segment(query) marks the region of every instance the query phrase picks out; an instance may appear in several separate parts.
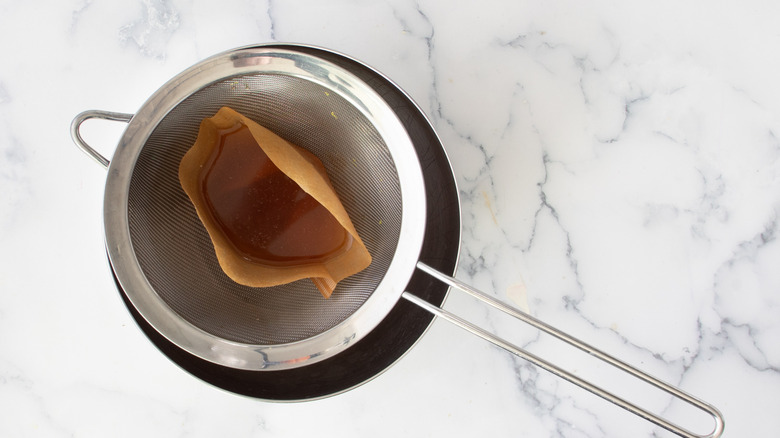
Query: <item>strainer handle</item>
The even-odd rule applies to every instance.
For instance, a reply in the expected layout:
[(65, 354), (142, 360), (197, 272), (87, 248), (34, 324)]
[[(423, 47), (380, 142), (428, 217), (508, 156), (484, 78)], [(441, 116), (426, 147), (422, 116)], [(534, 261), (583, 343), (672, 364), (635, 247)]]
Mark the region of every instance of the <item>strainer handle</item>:
[(700, 400), (671, 385), (659, 380), (616, 358), (523, 312), (480, 291), (421, 262), (417, 262), (417, 268), (448, 285), (463, 291), (496, 308), (545, 332), (615, 367), (709, 414), (715, 422), (715, 427), (709, 434), (699, 435), (681, 427), (577, 376), (483, 329), (408, 292), (401, 294), (404, 298), (435, 315), (468, 331), (554, 374), (667, 430), (680, 436), (688, 438), (719, 438), (724, 430), (724, 420), (722, 415), (715, 407)]
[(83, 122), (91, 118), (95, 118), (114, 121), (129, 122), (132, 118), (134, 114), (121, 113), (97, 110), (88, 110), (77, 115), (73, 120), (71, 124), (71, 136), (75, 144), (90, 157), (107, 169), (109, 165), (110, 161), (99, 153), (85, 142), (80, 133), (80, 127)]

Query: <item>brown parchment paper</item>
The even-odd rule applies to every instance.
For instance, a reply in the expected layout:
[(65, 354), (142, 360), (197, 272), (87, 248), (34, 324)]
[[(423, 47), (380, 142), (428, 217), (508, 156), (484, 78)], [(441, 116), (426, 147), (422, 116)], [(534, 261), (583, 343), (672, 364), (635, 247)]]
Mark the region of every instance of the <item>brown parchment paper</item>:
[[(182, 187), (192, 202), (212, 241), (220, 266), (229, 277), (238, 283), (254, 287), (275, 286), (310, 277), (325, 298), (330, 297), (338, 282), (368, 267), (372, 258), (359, 236), (332, 185), (320, 160), (309, 152), (283, 139), (262, 126), (228, 107), (223, 107), (212, 117), (203, 120), (195, 143), (182, 159), (179, 169), (179, 177)], [(198, 187), (200, 172), (205, 171), (204, 165), (215, 147), (219, 130), (234, 127), (238, 121), (247, 126), (258, 144), (278, 169), (294, 181), (305, 191), (328, 210), (354, 239), (348, 250), (322, 263), (293, 266), (270, 266), (247, 260), (238, 253), (212, 217)]]

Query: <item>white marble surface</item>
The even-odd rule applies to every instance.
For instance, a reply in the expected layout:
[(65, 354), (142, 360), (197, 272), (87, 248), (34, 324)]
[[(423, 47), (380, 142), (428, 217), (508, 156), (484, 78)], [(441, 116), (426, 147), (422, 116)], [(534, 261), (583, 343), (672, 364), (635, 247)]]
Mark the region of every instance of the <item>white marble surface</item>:
[[(456, 275), (716, 405), (726, 417), (726, 437), (775, 436), (780, 426), (780, 244), (778, 237), (780, 202), (780, 34), (777, 29), (780, 5), (771, 1), (718, 2), (410, 1), (381, 2), (337, 1), (161, 1), (50, 0), (37, 2), (0, 1), (0, 437), (89, 437), (504, 436), (527, 437), (658, 437), (671, 435), (439, 320), (407, 356), (382, 376), (350, 392), (317, 402), (278, 404), (247, 399), (214, 388), (185, 373), (156, 350), (135, 325), (118, 296), (105, 259), (102, 223), (103, 170), (73, 146), (68, 131), (71, 118), (86, 108), (133, 112), (166, 80), (203, 58), (240, 45), (277, 41), (307, 43), (347, 53), (384, 72), (408, 92), (428, 114), (449, 152), (461, 191), (463, 227), (461, 263)], [(617, 386), (650, 406), (707, 432), (710, 425), (646, 388), (632, 386), (546, 337), (482, 308), (471, 299), (452, 294), (446, 305), (530, 349), (608, 386)], [(121, 133), (121, 124), (95, 122), (85, 126), (85, 136), (108, 156)]]

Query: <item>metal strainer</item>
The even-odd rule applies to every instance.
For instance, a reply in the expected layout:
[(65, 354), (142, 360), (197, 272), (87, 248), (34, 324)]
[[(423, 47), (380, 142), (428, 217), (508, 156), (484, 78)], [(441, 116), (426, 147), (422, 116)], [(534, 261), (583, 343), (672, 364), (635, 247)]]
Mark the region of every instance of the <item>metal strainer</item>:
[[(367, 85), (348, 72), (318, 58), (286, 50), (247, 49), (218, 55), (192, 67), (161, 88), (131, 119), (108, 169), (105, 198), (106, 245), (118, 280), (141, 315), (172, 342), (195, 355), (222, 365), (248, 370), (297, 368), (329, 357), (359, 339), (380, 322), (396, 302), (415, 267), (424, 230), (425, 212), (424, 190), (419, 163), (404, 128), (384, 101)], [(178, 181), (179, 160), (195, 141), (201, 120), (214, 115), (221, 106), (229, 106), (320, 157), (341, 200), (374, 260), (369, 268), (340, 282), (331, 299), (323, 300), (310, 281), (302, 280), (282, 286), (258, 289), (236, 284), (221, 271), (208, 235)]]
[[(388, 313), (401, 297), (539, 366), (681, 436), (720, 436), (724, 420), (715, 408), (596, 349), (536, 319), (427, 266), (418, 260), (425, 226), (425, 190), (419, 161), (405, 128), (391, 108), (371, 87), (343, 68), (291, 46), (287, 48), (257, 46), (233, 50), (205, 60), (178, 75), (155, 93), (135, 115), (90, 111), (75, 117), (71, 133), (79, 146), (108, 169), (104, 215), (107, 251), (118, 282), (133, 306), (152, 327), (176, 346), (202, 359), (233, 369), (257, 371), (289, 370), (310, 365), (336, 355), (368, 334)], [(374, 260), (369, 268), (340, 282), (331, 299), (324, 300), (310, 281), (303, 280), (283, 286), (259, 289), (237, 285), (219, 267), (210, 239), (178, 181), (178, 163), (196, 139), (201, 120), (214, 114), (221, 106), (229, 106), (317, 155), (322, 161), (341, 200)], [(708, 435), (696, 435), (404, 291), (416, 268), (552, 335), (712, 415), (716, 428)], [(82, 140), (78, 130), (83, 120), (95, 117), (129, 122), (110, 163)]]

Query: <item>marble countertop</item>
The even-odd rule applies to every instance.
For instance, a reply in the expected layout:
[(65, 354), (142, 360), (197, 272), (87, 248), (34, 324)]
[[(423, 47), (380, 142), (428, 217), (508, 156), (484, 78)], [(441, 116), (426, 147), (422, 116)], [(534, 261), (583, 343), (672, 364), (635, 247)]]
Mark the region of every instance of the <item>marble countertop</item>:
[[(69, 133), (71, 119), (85, 109), (133, 113), (167, 80), (205, 57), (240, 46), (279, 41), (321, 46), (352, 56), (384, 73), (406, 91), (429, 117), (450, 156), (462, 203), (462, 245), (457, 277), (705, 400), (723, 412), (729, 437), (774, 436), (780, 428), (780, 223), (780, 34), (777, 30), (780, 3), (766, 1), (726, 2), (404, 1), (382, 2), (330, 1), (249, 2), (50, 0), (39, 2), (0, 2), (0, 363), (0, 436), (359, 437), (369, 436), (664, 437), (673, 435), (439, 319), (396, 365), (364, 385), (334, 397), (301, 403), (273, 403), (239, 396), (204, 383), (176, 366), (144, 337), (119, 297), (105, 256), (102, 211), (106, 172), (73, 146)], [(638, 402), (706, 434), (713, 424), (643, 385), (633, 385), (545, 335), (485, 308), (473, 299), (451, 291), (445, 307), (570, 370), (627, 393)], [(109, 158), (125, 125), (92, 121), (84, 126), (85, 138)]]

